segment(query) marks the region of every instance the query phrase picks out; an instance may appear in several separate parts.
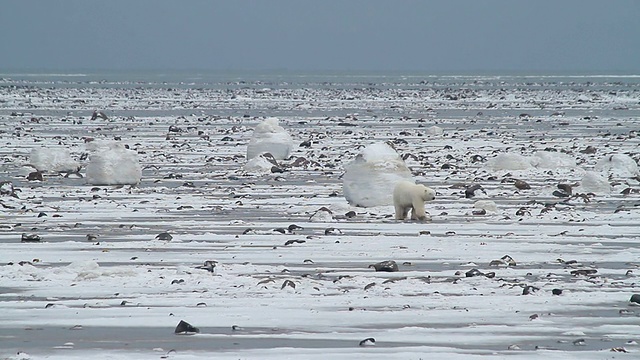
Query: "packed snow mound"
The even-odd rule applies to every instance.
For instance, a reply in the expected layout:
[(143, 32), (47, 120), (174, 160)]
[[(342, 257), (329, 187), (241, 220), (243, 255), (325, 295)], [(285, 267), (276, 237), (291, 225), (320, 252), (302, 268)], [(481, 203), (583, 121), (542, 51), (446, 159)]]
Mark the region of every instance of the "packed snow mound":
[(560, 168), (575, 167), (576, 163), (575, 159), (569, 155), (557, 152), (539, 151), (529, 157), (517, 154), (507, 153), (502, 153), (493, 158), (488, 161), (486, 166), (493, 170), (527, 170), (531, 168), (554, 169)]
[(532, 167), (531, 162), (527, 157), (518, 154), (504, 153), (500, 153), (495, 157), (487, 161), (487, 167), (493, 170), (526, 170)]
[(87, 144), (87, 148), (90, 152), (90, 161), (86, 169), (86, 179), (88, 184), (95, 185), (135, 185), (139, 183), (141, 179), (141, 168), (137, 158), (137, 152), (124, 148), (124, 145), (116, 141), (94, 141)]
[(244, 172), (261, 174), (271, 173), (272, 168), (278, 164), (270, 153), (261, 153), (251, 159), (245, 164), (244, 168)]
[(388, 205), (393, 205), (393, 191), (397, 181), (404, 180), (414, 181), (411, 173), (405, 163), (393, 147), (385, 142), (370, 144), (353, 160), (345, 165), (345, 173), (343, 177), (343, 193), (349, 204), (354, 206), (369, 207)]
[(33, 148), (30, 154), (29, 164), (36, 168), (37, 171), (54, 173), (61, 172), (77, 172), (80, 168), (80, 164), (72, 158), (68, 149), (64, 148)]
[(639, 176), (638, 166), (635, 160), (629, 156), (624, 154), (612, 154), (604, 157), (596, 164), (595, 169), (600, 172), (608, 176), (623, 178)]
[(441, 127), (436, 126), (432, 126), (428, 128), (425, 131), (427, 135), (432, 135), (434, 136), (439, 135), (443, 135), (444, 131)]
[(576, 165), (576, 160), (568, 154), (558, 152), (542, 151), (537, 151), (530, 159), (531, 165), (537, 168), (554, 169), (558, 168), (575, 167)]
[(497, 206), (495, 202), (490, 200), (479, 200), (474, 203), (473, 207), (477, 209), (482, 209), (488, 212), (491, 212), (496, 213), (498, 210)]
[(587, 171), (581, 180), (580, 185), (578, 191), (580, 192), (600, 194), (609, 194), (611, 191), (611, 186), (607, 178), (606, 178), (599, 173), (591, 171)]
[(247, 160), (249, 160), (261, 153), (268, 152), (272, 154), (275, 159), (280, 160), (288, 158), (293, 146), (293, 140), (287, 131), (277, 123), (280, 121), (275, 117), (271, 117), (266, 119), (255, 128), (251, 139), (247, 147)]

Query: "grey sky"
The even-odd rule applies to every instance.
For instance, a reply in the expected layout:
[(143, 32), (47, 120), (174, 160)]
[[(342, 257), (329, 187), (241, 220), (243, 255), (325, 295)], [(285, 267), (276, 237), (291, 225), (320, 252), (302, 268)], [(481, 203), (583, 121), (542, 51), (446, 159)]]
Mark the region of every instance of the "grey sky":
[(40, 0), (0, 0), (0, 70), (26, 69), (61, 70), (86, 69), (132, 69), (293, 70), (426, 71), (440, 72), (463, 71), (548, 71), (640, 73), (640, 0), (599, 1), (593, 0), (467, 0), (434, 1), (418, 0), (230, 0), (226, 1), (114, 0)]

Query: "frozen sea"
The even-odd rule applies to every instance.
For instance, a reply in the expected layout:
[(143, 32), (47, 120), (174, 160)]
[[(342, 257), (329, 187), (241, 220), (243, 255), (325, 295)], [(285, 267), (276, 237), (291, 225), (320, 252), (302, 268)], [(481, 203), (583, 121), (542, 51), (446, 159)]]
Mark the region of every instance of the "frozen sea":
[[(14, 191), (0, 196), (0, 359), (441, 359), (614, 359), (640, 357), (640, 308), (630, 299), (640, 292), (640, 175), (634, 167), (640, 158), (640, 75), (477, 75), (371, 74), (77, 73), (66, 74), (0, 73), (0, 182), (10, 182)], [(436, 189), (437, 198), (425, 206), (431, 218), (425, 222), (393, 220), (393, 205), (365, 208), (349, 206), (342, 193), (343, 168), (367, 145), (382, 141), (391, 142), (418, 181)], [(119, 140), (138, 154), (143, 180), (136, 186), (93, 186), (77, 174), (45, 173), (43, 181), (28, 181), (32, 149), (68, 150), (85, 172), (88, 140)], [(278, 117), (295, 142), (291, 156), (278, 164), (280, 171), (267, 174), (244, 172), (247, 146), (255, 126), (268, 117)], [(392, 259), (399, 265), (397, 272), (377, 272), (369, 265)], [(196, 335), (175, 335), (174, 331), (181, 319), (200, 329)], [(570, 184), (570, 196), (557, 196), (558, 184)], [(495, 203), (495, 210), (479, 211), (478, 200)], [(22, 233), (39, 235), (40, 242), (21, 242)], [(595, 173), (606, 182), (596, 187), (586, 180)], [(472, 185), (482, 186), (469, 199), (464, 192)], [(613, 162), (614, 157), (632, 158), (632, 165)], [(323, 207), (331, 211), (330, 216), (314, 216)], [(206, 261), (215, 261), (213, 271), (202, 268)], [(530, 188), (516, 188), (515, 180), (525, 181)], [(91, 119), (95, 109), (108, 117)], [(360, 344), (371, 337), (376, 345)], [(501, 261), (507, 254), (514, 262)]]

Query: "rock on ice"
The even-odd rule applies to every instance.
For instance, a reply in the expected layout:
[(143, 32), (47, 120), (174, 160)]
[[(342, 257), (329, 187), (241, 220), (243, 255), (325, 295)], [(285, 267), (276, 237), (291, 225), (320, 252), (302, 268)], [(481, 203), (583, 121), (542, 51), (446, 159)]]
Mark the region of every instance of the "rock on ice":
[(345, 173), (343, 177), (343, 193), (350, 205), (365, 207), (393, 205), (393, 191), (396, 183), (401, 180), (408, 180), (413, 182), (412, 175), (405, 163), (393, 147), (385, 142), (369, 144), (355, 159), (345, 165)]
[(247, 160), (249, 160), (261, 153), (266, 152), (271, 153), (276, 160), (287, 159), (293, 147), (293, 140), (287, 131), (278, 124), (279, 119), (272, 117), (266, 119), (261, 123), (256, 126), (247, 148)]
[(622, 178), (639, 176), (639, 172), (637, 164), (635, 160), (629, 156), (624, 154), (612, 154), (604, 157), (596, 164), (595, 169), (598, 171), (603, 173), (608, 176), (618, 177)]
[(80, 164), (76, 161), (72, 159), (69, 150), (65, 148), (35, 148), (31, 150), (29, 164), (36, 168), (36, 170), (43, 172), (75, 172), (79, 170)]
[(90, 162), (86, 169), (86, 178), (88, 184), (97, 185), (134, 185), (139, 183), (141, 179), (141, 168), (137, 158), (137, 152), (125, 148), (122, 144), (116, 141), (95, 141), (87, 144), (87, 148), (91, 152), (90, 157)]

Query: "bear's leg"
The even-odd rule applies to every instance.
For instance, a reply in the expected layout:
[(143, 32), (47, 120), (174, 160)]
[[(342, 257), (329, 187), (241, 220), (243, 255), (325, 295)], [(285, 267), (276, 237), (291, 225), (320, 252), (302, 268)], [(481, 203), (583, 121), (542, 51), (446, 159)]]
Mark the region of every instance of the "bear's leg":
[(411, 218), (414, 220), (422, 220), (420, 221), (426, 220), (426, 215), (423, 201), (414, 201), (412, 208), (412, 214)]
[(403, 220), (406, 218), (409, 208), (397, 205), (395, 207), (395, 219), (398, 220)]

